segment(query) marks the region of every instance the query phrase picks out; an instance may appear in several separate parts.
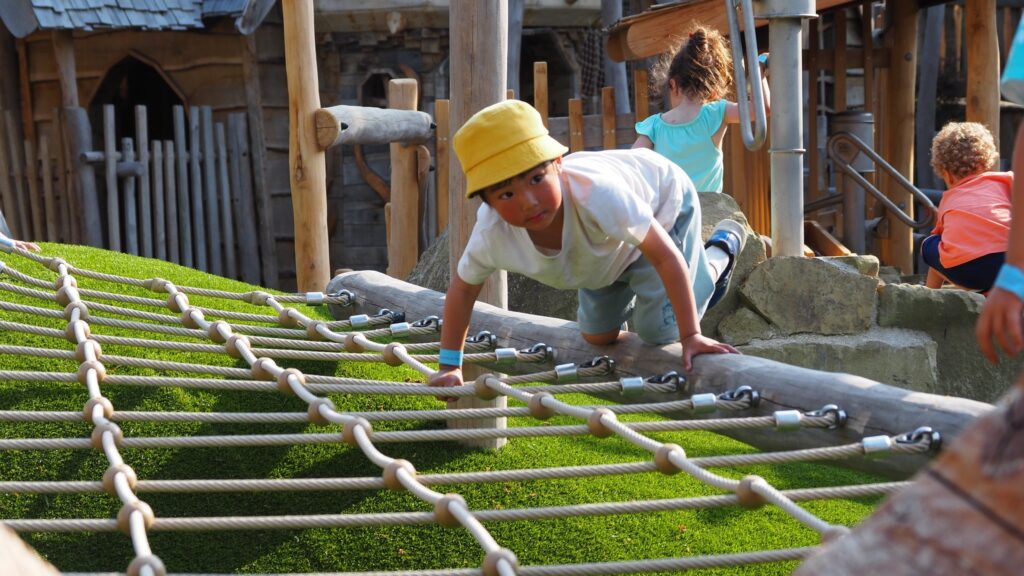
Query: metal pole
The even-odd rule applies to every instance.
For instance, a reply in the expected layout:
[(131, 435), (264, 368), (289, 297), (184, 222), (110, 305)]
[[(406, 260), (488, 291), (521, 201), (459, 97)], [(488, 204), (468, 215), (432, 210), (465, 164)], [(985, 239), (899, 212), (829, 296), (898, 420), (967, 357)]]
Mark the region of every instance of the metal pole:
[(772, 256), (801, 256), (803, 252), (803, 158), (805, 151), (803, 147), (802, 34), (802, 20), (816, 16), (814, 0), (756, 0), (753, 4), (755, 17), (769, 19), (769, 42), (772, 53), (770, 64), (770, 85), (773, 101), (781, 104), (773, 107), (770, 124)]

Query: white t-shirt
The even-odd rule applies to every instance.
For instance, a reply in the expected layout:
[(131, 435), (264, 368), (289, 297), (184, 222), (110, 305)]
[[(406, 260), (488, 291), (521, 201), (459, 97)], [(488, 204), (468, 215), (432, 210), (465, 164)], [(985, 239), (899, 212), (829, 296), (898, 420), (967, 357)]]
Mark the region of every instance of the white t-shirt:
[(482, 284), (495, 269), (516, 272), (558, 289), (601, 288), (612, 284), (641, 254), (637, 246), (644, 240), (654, 220), (666, 230), (673, 228), (685, 195), (696, 197), (690, 178), (675, 164), (649, 149), (633, 149), (573, 153), (563, 158), (562, 184), (564, 215), (561, 250), (555, 253), (543, 252), (535, 246), (525, 229), (508, 225), (486, 202), (479, 207), (476, 224), (456, 270), (460, 278), (470, 284)]

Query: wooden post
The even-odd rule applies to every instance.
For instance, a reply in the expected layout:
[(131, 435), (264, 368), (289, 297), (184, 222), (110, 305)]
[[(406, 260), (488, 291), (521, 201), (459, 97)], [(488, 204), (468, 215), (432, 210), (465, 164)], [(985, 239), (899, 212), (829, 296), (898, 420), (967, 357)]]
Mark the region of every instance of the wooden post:
[(41, 163), (41, 170), (40, 175), (43, 187), (43, 196), (45, 223), (45, 235), (40, 235), (50, 242), (58, 242), (58, 212), (53, 183), (53, 172), (50, 151), (49, 137), (45, 134), (41, 134), (39, 141), (39, 152), (38, 157)]
[(121, 251), (120, 208), (119, 203), (119, 184), (117, 174), (117, 166), (118, 156), (116, 145), (114, 105), (107, 104), (103, 106), (103, 124), (105, 183), (106, 187), (107, 225), (108, 235), (107, 248), (116, 252)]
[(582, 100), (575, 98), (569, 100), (568, 110), (569, 142), (569, 146), (570, 152), (580, 151), (584, 149), (584, 140), (583, 133), (584, 125), (582, 105)]
[(248, 159), (246, 115), (242, 113), (234, 113), (228, 117), (228, 142), (231, 171), (234, 188), (232, 194), (236, 210), (234, 221), (237, 238), (242, 279), (251, 284), (260, 284), (260, 264), (258, 258), (258, 245), (255, 215), (253, 205), (250, 165)]
[(846, 32), (847, 24), (845, 9), (839, 9), (834, 12), (834, 23), (833, 27), (834, 45), (833, 55), (834, 101), (833, 109), (837, 112), (846, 111), (847, 105), (847, 36)]
[(636, 112), (635, 113), (635, 121), (639, 122), (645, 119), (649, 116), (649, 86), (648, 73), (646, 69), (637, 69), (634, 74), (634, 96)]
[[(132, 175), (126, 175), (124, 181), (124, 233), (126, 250), (128, 254), (139, 255), (139, 239), (138, 212), (136, 176)], [(136, 158), (133, 141), (129, 138), (122, 138), (123, 163), (134, 163)]]
[(998, 89), (999, 83), (1000, 59), (997, 35), (996, 16), (996, 0), (967, 0), (965, 7), (967, 50), (966, 117), (967, 121), (983, 123), (991, 131), (997, 144), (999, 143), (999, 111), (1000, 93)]
[(602, 105), (602, 148), (605, 150), (614, 150), (616, 147), (616, 104), (615, 89), (612, 87), (604, 87), (601, 89)]
[(314, 32), (314, 8), (312, 0), (282, 0), (282, 6), (287, 80), (289, 99), (289, 158), (295, 237), (295, 259), (298, 290), (303, 291), (321, 291), (326, 287), (330, 274), (326, 192), (326, 162), (324, 153), (317, 144), (313, 115), (320, 107)]
[(237, 265), (235, 253), (235, 243), (231, 192), (229, 183), (226, 140), (225, 129), (223, 123), (217, 123), (215, 127), (215, 134), (217, 150), (217, 162), (221, 208), (224, 251), (227, 276), (233, 279), (238, 279)]
[(212, 111), (211, 106), (203, 106), (200, 111), (200, 119), (202, 135), (203, 186), (207, 221), (207, 236), (210, 270), (214, 274), (223, 276), (223, 266), (221, 242), (221, 229), (219, 209), (219, 200), (216, 183), (217, 179), (215, 164), (214, 141)]
[[(10, 154), (9, 159), (9, 167), (12, 171), (14, 181), (15, 205), (17, 212), (20, 233), (24, 239), (34, 238), (31, 223), (28, 199), (25, 194), (24, 183), (24, 163), (22, 155), (22, 142), (19, 136), (18, 123), (13, 113), (9, 110), (4, 113), (3, 120), (6, 124), (6, 143)], [(11, 214), (8, 218), (13, 219), (15, 214)], [(0, 142), (1, 147), (4, 142)]]
[[(886, 121), (889, 125), (889, 163), (906, 178), (913, 179), (916, 93), (915, 95), (917, 57), (916, 53), (918, 8), (916, 2), (897, 2), (892, 5), (893, 19), (889, 34), (892, 40), (888, 84), (889, 90), (888, 97), (890, 108)], [(898, 267), (904, 275), (913, 273), (913, 230), (890, 214), (886, 214), (888, 237), (883, 243), (883, 259), (885, 263)], [(887, 192), (888, 196), (907, 213), (913, 215), (913, 200), (911, 195), (898, 186), (890, 185)]]
[(534, 98), (533, 107), (540, 113), (544, 126), (548, 127), (549, 109), (548, 71), (547, 62), (534, 62)]
[(177, 234), (176, 238), (180, 260), (175, 261), (187, 267), (193, 267), (193, 249), (192, 220), (190, 208), (188, 170), (188, 154), (186, 142), (184, 108), (176, 105), (173, 110), (174, 132), (175, 185), (175, 194), (177, 202), (176, 216)]
[(81, 237), (90, 247), (103, 247), (101, 220), (94, 167), (84, 159), (83, 154), (92, 150), (92, 132), (86, 111), (82, 107), (64, 107), (66, 133), (68, 137), (69, 162), (75, 174), (78, 193), (73, 206), (77, 205), (82, 214), (74, 214), (72, 218), (80, 218)]
[(32, 229), (32, 238), (38, 240), (44, 240), (46, 236), (42, 200), (39, 190), (39, 177), (37, 151), (30, 139), (22, 142), (24, 150), (27, 186), (29, 205), (31, 211)]
[[(603, 65), (605, 76), (605, 83), (613, 89), (612, 101), (614, 105), (613, 114), (626, 114), (630, 113), (628, 86), (625, 62), (617, 62), (612, 59), (605, 49), (603, 59)], [(621, 0), (601, 0), (602, 24), (606, 29), (616, 24), (622, 17), (623, 8)]]
[(138, 177), (139, 211), (139, 225), (141, 256), (148, 257), (153, 257), (153, 240), (154, 232), (152, 212), (152, 202), (150, 184), (150, 145), (148, 135), (148, 123), (147, 110), (145, 106), (139, 105), (135, 107), (136, 142), (138, 149), (138, 160), (140, 167), (140, 172)]
[(79, 98), (77, 84), (77, 74), (72, 31), (64, 29), (55, 29), (51, 32), (55, 60), (57, 65), (58, 77), (61, 89), (62, 105), (66, 107), (79, 105)]
[(151, 174), (152, 182), (152, 224), (153, 228), (152, 239), (152, 247), (156, 258), (160, 260), (167, 260), (167, 241), (165, 213), (164, 186), (164, 171), (163, 146), (161, 142), (154, 140), (151, 144), (152, 150), (151, 154), (152, 164)]
[(875, 96), (874, 85), (874, 59), (873, 55), (874, 47), (874, 19), (872, 13), (872, 1), (867, 1), (860, 7), (863, 9), (862, 18), (862, 30), (864, 103), (864, 110), (869, 113), (874, 113), (875, 108), (874, 101)]
[[(254, 188), (259, 224), (259, 248), (263, 281), (263, 285), (276, 288), (279, 284), (273, 211), (267, 179), (266, 140), (264, 131), (263, 106), (257, 51), (254, 34), (243, 36), (243, 74), (245, 86)], [(224, 238), (232, 238), (226, 234)]]
[[(920, 83), (918, 89), (916, 119), (916, 142), (915, 159), (916, 177), (915, 182), (918, 187), (936, 188), (938, 183), (937, 177), (930, 165), (931, 142), (936, 132), (935, 122), (939, 62), (934, 58), (923, 58), (919, 67)], [(945, 5), (936, 5), (925, 9), (925, 22), (923, 34), (922, 49), (924, 54), (934, 54), (938, 52), (938, 39), (942, 32), (945, 13)]]
[(441, 234), (448, 226), (449, 208), (450, 199), (449, 194), (450, 172), (449, 168), (450, 158), (449, 137), (450, 131), (449, 100), (436, 100), (435, 106), (436, 142), (435, 146), (436, 154), (436, 182), (435, 186), (437, 203), (437, 235)]
[[(522, 98), (519, 80), (521, 61), (522, 31), (523, 27), (524, 9), (525, 0), (507, 0), (507, 28), (508, 32), (507, 37), (507, 89), (518, 95)], [(507, 98), (514, 99), (515, 95)]]
[(164, 148), (165, 203), (165, 211), (166, 221), (165, 228), (167, 243), (167, 254), (170, 261), (174, 263), (181, 263), (181, 255), (179, 243), (178, 204), (176, 184), (176, 170), (175, 147), (173, 141), (164, 141)]
[(2, 199), (2, 209), (13, 237), (18, 238), (24, 235), (17, 217), (17, 201), (14, 191), (11, 186), (10, 173), (10, 166), (4, 144), (4, 114), (0, 110), (0, 199)]
[(209, 271), (206, 214), (204, 199), (202, 176), (200, 168), (201, 157), (204, 152), (200, 135), (200, 113), (197, 105), (189, 108), (189, 166), (192, 218), (194, 222), (193, 231), (193, 241), (195, 264), (197, 268), (203, 271)]
[[(417, 172), (416, 145), (393, 141), (390, 146), (392, 223), (389, 234), (388, 251), (388, 275), (401, 279), (405, 279), (415, 266), (418, 259), (419, 206)], [(418, 97), (417, 82), (412, 79), (393, 79), (389, 81), (388, 98), (388, 105), (390, 109), (413, 110), (417, 108)]]
[[(504, 100), (506, 86), (507, 30), (507, 3), (502, 0), (451, 0), (450, 7), (451, 127), (454, 132), (474, 113), (489, 105)], [(451, 276), (455, 277), (457, 264), (474, 225), (479, 200), (468, 201), (465, 197), (466, 184), (464, 174), (455, 155), (450, 155), (449, 251)], [(480, 300), (507, 309), (507, 288), (505, 271), (498, 271), (487, 281), (480, 295)], [(484, 427), (505, 428), (506, 418), (449, 421), (449, 427)], [(454, 408), (503, 407), (507, 404), (503, 397), (490, 402), (468, 397), (454, 403)], [(505, 438), (472, 444), (493, 449), (499, 448), (506, 442)], [(464, 374), (468, 380), (475, 379), (481, 372), (468, 366)]]

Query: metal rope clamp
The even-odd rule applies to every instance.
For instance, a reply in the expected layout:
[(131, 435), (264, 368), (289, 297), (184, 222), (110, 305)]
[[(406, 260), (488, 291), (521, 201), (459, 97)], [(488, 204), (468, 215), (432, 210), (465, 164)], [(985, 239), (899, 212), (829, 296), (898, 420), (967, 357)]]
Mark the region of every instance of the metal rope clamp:
[(833, 423), (828, 426), (828, 430), (833, 430), (843, 426), (847, 423), (848, 417), (847, 413), (835, 404), (827, 404), (818, 410), (805, 413), (804, 416), (809, 417), (825, 417), (832, 416), (834, 419)]
[(677, 393), (685, 392), (686, 378), (674, 371), (669, 371), (659, 375), (653, 376), (647, 379), (647, 382), (653, 384), (665, 384), (672, 385)]
[(761, 398), (760, 393), (749, 386), (745, 385), (723, 393), (718, 396), (719, 400), (730, 402), (747, 401), (750, 408), (755, 408), (759, 405)]
[(799, 431), (803, 415), (799, 410), (783, 410), (774, 412), (775, 424), (776, 430), (782, 432), (786, 432)]
[(389, 319), (392, 323), (397, 322), (401, 322), (405, 321), (405, 316), (404, 312), (396, 312), (386, 308), (381, 308), (373, 318), (380, 318), (385, 317)]
[(589, 368), (598, 368), (603, 367), (604, 371), (601, 375), (608, 375), (614, 373), (615, 369), (615, 361), (607, 355), (594, 357), (593, 359), (582, 364), (578, 367), (586, 369)]
[(643, 394), (645, 387), (645, 380), (641, 377), (638, 376), (634, 377), (624, 377), (620, 378), (621, 394), (625, 397), (635, 397)]
[(322, 292), (306, 292), (304, 295), (307, 305), (322, 305), (325, 301), (326, 295)]
[(418, 328), (433, 327), (435, 332), (440, 332), (441, 327), (442, 323), (439, 317), (435, 315), (432, 315), (412, 323), (412, 327)]
[(357, 315), (353, 315), (349, 317), (349, 323), (352, 328), (366, 328), (369, 324), (369, 316), (365, 314), (359, 314)]
[(570, 383), (578, 381), (579, 378), (577, 366), (573, 363), (567, 363), (554, 366), (555, 380), (560, 383)]
[(554, 351), (552, 347), (542, 343), (538, 343), (528, 348), (524, 348), (518, 351), (519, 354), (529, 355), (544, 354), (538, 361), (541, 362), (552, 360), (554, 356)]
[(874, 458), (886, 457), (891, 454), (893, 446), (893, 439), (885, 435), (864, 437), (861, 442), (865, 457)]
[(916, 444), (924, 442), (928, 444), (928, 450), (934, 452), (938, 451), (941, 447), (942, 443), (942, 437), (939, 432), (928, 426), (924, 426), (916, 429), (912, 432), (896, 437), (895, 442), (898, 444)]
[(518, 361), (517, 350), (514, 348), (498, 348), (494, 350), (495, 360), (498, 365), (507, 365), (514, 364)]
[(391, 333), (392, 337), (397, 338), (405, 338), (409, 336), (411, 329), (411, 325), (407, 322), (400, 322), (391, 324), (389, 328)]
[(692, 409), (695, 414), (704, 414), (714, 412), (717, 410), (717, 396), (712, 393), (693, 394), (690, 399), (692, 403)]

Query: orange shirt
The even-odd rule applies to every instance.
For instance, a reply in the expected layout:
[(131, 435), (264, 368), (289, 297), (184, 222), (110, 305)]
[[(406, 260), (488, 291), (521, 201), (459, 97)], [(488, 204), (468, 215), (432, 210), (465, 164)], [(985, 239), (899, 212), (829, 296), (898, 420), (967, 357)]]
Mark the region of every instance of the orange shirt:
[(941, 234), (942, 238), (939, 247), (939, 258), (942, 265), (948, 268), (960, 265), (985, 255), (1007, 251), (1011, 218), (1012, 172), (985, 172), (965, 179), (944, 193), (938, 208), (937, 224), (931, 234)]

